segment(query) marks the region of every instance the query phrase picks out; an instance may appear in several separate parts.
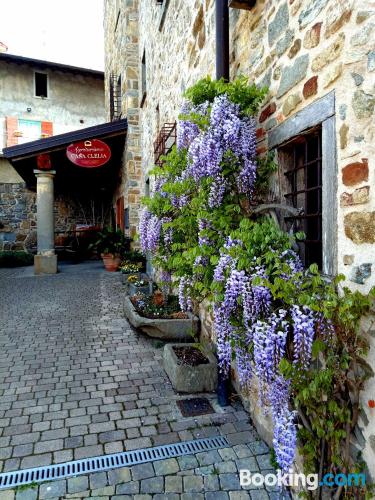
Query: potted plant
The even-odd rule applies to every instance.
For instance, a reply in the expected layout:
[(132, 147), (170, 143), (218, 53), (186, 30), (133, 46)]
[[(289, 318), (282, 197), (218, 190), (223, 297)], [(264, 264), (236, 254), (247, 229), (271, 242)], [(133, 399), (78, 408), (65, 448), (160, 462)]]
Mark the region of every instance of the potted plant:
[(123, 255), (123, 259), (127, 262), (138, 265), (140, 273), (141, 272), (146, 272), (146, 258), (140, 251), (135, 249), (136, 250), (129, 250), (124, 252)]
[(142, 265), (142, 263), (135, 263), (128, 261), (124, 260), (120, 265), (119, 269), (122, 274), (122, 280), (123, 284), (128, 284), (128, 278), (132, 275), (137, 276), (139, 280), (141, 278), (141, 274), (140, 269)]
[(98, 239), (93, 243), (92, 247), (96, 249), (101, 256), (106, 270), (112, 272), (117, 271), (121, 261), (121, 254), (128, 243), (128, 240), (120, 229), (115, 229), (111, 227), (107, 227), (98, 233)]
[(141, 279), (139, 279), (139, 276), (134, 274), (128, 277), (129, 292), (130, 296), (142, 294), (147, 296), (150, 292), (150, 285), (149, 281)]

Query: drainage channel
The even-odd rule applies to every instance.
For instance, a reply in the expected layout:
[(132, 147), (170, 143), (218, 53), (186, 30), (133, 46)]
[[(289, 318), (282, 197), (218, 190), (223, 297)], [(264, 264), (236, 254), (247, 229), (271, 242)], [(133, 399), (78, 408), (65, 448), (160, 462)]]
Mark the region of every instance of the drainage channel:
[(34, 468), (0, 474), (0, 489), (11, 488), (28, 484), (67, 478), (71, 476), (75, 476), (109, 470), (122, 467), (129, 467), (139, 464), (212, 450), (229, 446), (227, 439), (222, 436), (194, 440), (125, 452), (109, 455), (105, 455), (48, 466)]

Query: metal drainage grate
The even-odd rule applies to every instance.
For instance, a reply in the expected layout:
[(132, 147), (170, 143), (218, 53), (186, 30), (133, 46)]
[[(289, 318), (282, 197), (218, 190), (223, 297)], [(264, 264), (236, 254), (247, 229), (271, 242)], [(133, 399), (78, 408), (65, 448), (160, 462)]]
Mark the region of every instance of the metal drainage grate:
[(71, 476), (75, 476), (123, 467), (128, 467), (139, 464), (180, 456), (216, 449), (229, 446), (226, 438), (222, 436), (213, 437), (148, 448), (108, 455), (88, 458), (55, 465), (34, 468), (0, 474), (0, 489), (11, 488), (32, 483), (36, 483), (61, 479)]

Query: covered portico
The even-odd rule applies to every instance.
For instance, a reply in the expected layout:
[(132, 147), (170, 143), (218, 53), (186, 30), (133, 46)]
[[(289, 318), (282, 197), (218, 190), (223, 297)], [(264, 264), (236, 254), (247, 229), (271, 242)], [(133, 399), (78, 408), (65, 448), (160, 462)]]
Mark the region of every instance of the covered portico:
[(57, 256), (55, 250), (55, 196), (74, 198), (82, 210), (89, 200), (97, 200), (102, 205), (102, 224), (105, 220), (103, 205), (110, 209), (113, 205), (113, 197), (121, 178), (121, 164), (127, 132), (127, 120), (123, 119), (47, 138), (10, 147), (3, 149), (4, 157), (9, 161), (24, 181), (28, 190), (36, 191), (37, 231), (37, 252), (34, 258), (34, 266), (35, 274), (53, 274), (57, 272)]

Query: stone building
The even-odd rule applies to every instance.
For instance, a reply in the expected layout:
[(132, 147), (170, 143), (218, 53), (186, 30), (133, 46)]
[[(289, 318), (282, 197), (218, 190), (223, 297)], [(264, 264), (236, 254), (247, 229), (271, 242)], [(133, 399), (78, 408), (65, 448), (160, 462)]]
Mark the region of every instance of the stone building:
[[(36, 211), (35, 202), (35, 190), (29, 188), (14, 168), (2, 155), (3, 148), (27, 143), (42, 138), (46, 138), (105, 122), (104, 99), (104, 76), (102, 72), (18, 56), (3, 52), (0, 56), (0, 249), (11, 250), (24, 248), (35, 244)], [(87, 223), (87, 218), (77, 203), (77, 200), (57, 197), (55, 205), (56, 221), (56, 231), (70, 230), (77, 223)]]
[[(306, 222), (309, 242), (304, 255), (305, 262), (318, 261), (324, 273), (345, 273), (347, 286), (365, 292), (375, 285), (375, 171), (374, 164), (375, 52), (374, 48), (375, 4), (361, 0), (274, 0), (238, 1), (230, 0), (229, 28), (230, 36), (230, 79), (243, 74), (259, 85), (269, 86), (269, 93), (258, 117), (258, 153), (275, 150), (279, 165), (279, 180), (273, 197), (277, 201), (298, 197), (298, 204), (304, 205), (311, 222)], [(150, 190), (148, 170), (153, 167), (160, 146), (163, 153), (174, 140), (174, 124), (178, 115), (184, 90), (206, 74), (215, 77), (215, 49), (216, 45), (215, 0), (105, 0), (106, 69), (105, 87), (108, 118), (111, 110), (109, 104), (116, 99), (120, 115), (129, 119), (128, 142), (124, 153), (122, 181), (116, 197), (123, 196), (130, 215), (131, 231), (136, 231), (141, 196)], [(366, 402), (374, 397), (375, 383), (372, 379), (363, 394), (364, 415), (360, 425), (362, 433), (357, 443), (370, 469), (375, 470), (375, 423)], [(284, 172), (300, 170), (301, 165), (308, 163), (313, 172), (311, 179), (302, 174), (297, 186), (285, 181)], [(257, 413), (257, 405), (248, 397), (249, 407), (262, 435), (269, 439), (268, 427)], [(368, 326), (372, 348), (369, 355), (369, 362), (375, 367), (375, 327)], [(208, 332), (206, 313), (202, 308), (203, 322)], [(312, 201), (306, 190), (316, 193)]]

